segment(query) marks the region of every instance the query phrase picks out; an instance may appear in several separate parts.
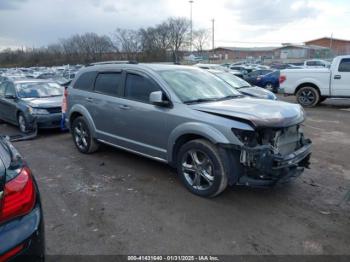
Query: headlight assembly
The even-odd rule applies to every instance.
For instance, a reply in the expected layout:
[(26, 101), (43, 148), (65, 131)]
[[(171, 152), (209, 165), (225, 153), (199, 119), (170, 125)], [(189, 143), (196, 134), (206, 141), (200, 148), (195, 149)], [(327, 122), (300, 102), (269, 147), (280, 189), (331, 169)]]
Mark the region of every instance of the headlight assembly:
[(255, 131), (250, 131), (238, 129), (232, 128), (232, 130), (235, 135), (243, 144), (247, 146), (254, 147), (258, 144), (257, 136), (257, 132)]
[(46, 115), (50, 113), (45, 109), (38, 108), (34, 108), (30, 107), (29, 110), (30, 113), (34, 115)]

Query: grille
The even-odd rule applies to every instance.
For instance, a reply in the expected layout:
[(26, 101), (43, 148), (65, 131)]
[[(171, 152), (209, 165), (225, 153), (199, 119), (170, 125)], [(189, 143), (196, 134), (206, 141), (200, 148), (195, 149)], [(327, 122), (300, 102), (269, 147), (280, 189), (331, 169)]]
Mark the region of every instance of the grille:
[(52, 108), (46, 108), (47, 111), (51, 114), (61, 113), (62, 112), (61, 107), (54, 107)]

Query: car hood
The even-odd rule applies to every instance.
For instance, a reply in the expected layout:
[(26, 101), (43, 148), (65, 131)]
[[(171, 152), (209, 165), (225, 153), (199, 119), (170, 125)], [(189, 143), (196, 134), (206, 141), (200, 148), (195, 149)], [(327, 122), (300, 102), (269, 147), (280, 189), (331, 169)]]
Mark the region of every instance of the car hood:
[(270, 127), (277, 128), (286, 127), (298, 124), (304, 121), (304, 112), (300, 105), (277, 101), (268, 100), (245, 97), (241, 98), (215, 102), (190, 105), (192, 109), (216, 115), (224, 117), (231, 118), (235, 120), (248, 122), (250, 124), (254, 127)]
[(22, 101), (26, 102), (29, 106), (34, 107), (45, 108), (60, 107), (62, 102), (62, 96), (54, 96), (56, 97), (38, 98), (22, 98)]
[(251, 87), (246, 87), (238, 89), (237, 90), (241, 93), (245, 95), (246, 95), (258, 98), (268, 99), (272, 100), (276, 100), (277, 98), (271, 91), (264, 89), (260, 87), (253, 86)]

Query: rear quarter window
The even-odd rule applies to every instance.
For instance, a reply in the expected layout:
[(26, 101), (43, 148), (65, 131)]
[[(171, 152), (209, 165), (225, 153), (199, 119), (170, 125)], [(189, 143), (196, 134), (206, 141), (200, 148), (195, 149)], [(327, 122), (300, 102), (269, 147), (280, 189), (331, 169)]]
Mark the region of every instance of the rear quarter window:
[(95, 72), (86, 72), (82, 74), (81, 74), (74, 84), (73, 88), (74, 87), (76, 89), (88, 91), (92, 91), (97, 73)]

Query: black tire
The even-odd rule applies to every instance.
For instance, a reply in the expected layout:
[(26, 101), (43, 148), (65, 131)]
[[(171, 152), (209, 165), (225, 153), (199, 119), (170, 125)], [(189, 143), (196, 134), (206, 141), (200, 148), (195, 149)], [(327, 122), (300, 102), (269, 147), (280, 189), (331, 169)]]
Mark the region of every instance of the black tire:
[(274, 86), (271, 82), (267, 82), (269, 83), (266, 83), (264, 87), (265, 89), (270, 91), (271, 90), (269, 89), (274, 90), (275, 87)]
[[(208, 197), (208, 198), (217, 196), (225, 190), (228, 184), (228, 177), (229, 171), (223, 159), (222, 153), (217, 146), (203, 139), (199, 139), (188, 142), (181, 147), (177, 156), (177, 172), (185, 186), (192, 193), (202, 197)], [(194, 161), (192, 155), (196, 152), (196, 159), (199, 161)]]
[(325, 97), (320, 97), (320, 99), (318, 103), (318, 105), (324, 102), (327, 98)]
[(99, 145), (97, 141), (92, 137), (90, 128), (89, 127), (84, 117), (78, 117), (73, 121), (72, 125), (71, 132), (73, 139), (75, 145), (80, 152), (86, 154), (90, 154), (95, 152), (99, 149)]
[(298, 90), (297, 94), (296, 92), (297, 102), (304, 107), (313, 107), (317, 105), (319, 103), (320, 99), (320, 95), (318, 91), (315, 87), (311, 87), (305, 86)]
[(32, 131), (32, 127), (30, 125), (28, 121), (22, 112), (20, 112), (17, 117), (17, 122), (19, 129), (21, 133), (26, 134)]

